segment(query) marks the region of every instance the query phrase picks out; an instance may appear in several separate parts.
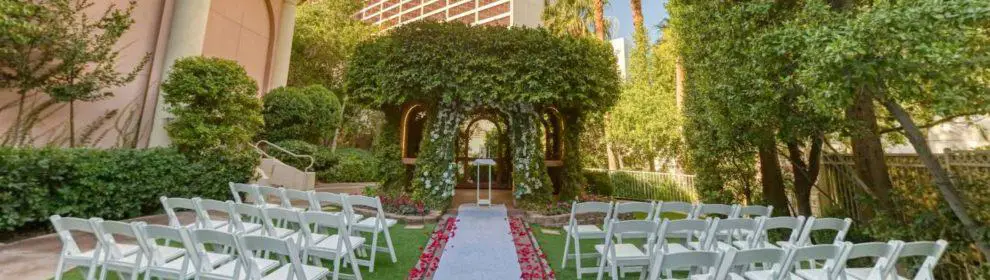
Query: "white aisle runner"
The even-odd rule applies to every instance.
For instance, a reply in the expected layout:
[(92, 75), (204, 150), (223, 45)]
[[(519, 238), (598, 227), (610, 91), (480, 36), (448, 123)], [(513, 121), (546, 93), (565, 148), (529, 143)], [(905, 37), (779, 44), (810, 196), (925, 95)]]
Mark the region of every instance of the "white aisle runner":
[(446, 245), (433, 279), (440, 280), (485, 279), (519, 279), (521, 273), (507, 218), (505, 205), (496, 205), (489, 207), (481, 207), (465, 204), (459, 207), (456, 225), (455, 235)]

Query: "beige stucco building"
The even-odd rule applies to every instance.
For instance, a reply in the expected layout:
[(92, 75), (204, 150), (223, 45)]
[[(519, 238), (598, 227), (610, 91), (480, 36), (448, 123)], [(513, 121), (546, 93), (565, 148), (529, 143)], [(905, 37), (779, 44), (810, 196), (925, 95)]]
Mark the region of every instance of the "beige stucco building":
[[(236, 60), (258, 84), (259, 95), (286, 83), (296, 6), (306, 0), (140, 0), (131, 17), (136, 21), (116, 45), (121, 52), (117, 67), (122, 72), (130, 71), (147, 54), (151, 55), (150, 61), (133, 82), (112, 90), (113, 97), (93, 102), (79, 102), (75, 104), (77, 145), (99, 147), (143, 147), (168, 145), (169, 141), (163, 128), (169, 117), (160, 99), (159, 83), (167, 74), (167, 70), (178, 58), (200, 55)], [(68, 104), (49, 104), (42, 94), (30, 95), (25, 105), (25, 112), (37, 111), (39, 118), (31, 122), (30, 132), (22, 145), (45, 146), (68, 146)], [(16, 118), (18, 95), (8, 92), (1, 92), (0, 100), (0, 131), (5, 132), (0, 139), (10, 145), (14, 139), (9, 137)], [(89, 12), (96, 16), (112, 4), (126, 7), (128, 0), (96, 0)]]

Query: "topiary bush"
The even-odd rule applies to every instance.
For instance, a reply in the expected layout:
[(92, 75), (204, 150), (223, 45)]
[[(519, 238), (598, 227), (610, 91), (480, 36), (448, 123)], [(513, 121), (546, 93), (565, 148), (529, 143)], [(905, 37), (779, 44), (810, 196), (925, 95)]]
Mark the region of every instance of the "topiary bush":
[(365, 150), (353, 148), (337, 148), (335, 156), (337, 160), (336, 165), (322, 175), (318, 171), (317, 177), (327, 182), (372, 182), (376, 181), (376, 173), (375, 166), (377, 166), (374, 155), (370, 152)]
[(165, 126), (173, 145), (181, 152), (193, 155), (205, 155), (216, 149), (246, 150), (251, 141), (262, 127), (261, 102), (256, 96), (258, 92), (256, 83), (236, 61), (210, 57), (188, 57), (176, 61), (168, 77), (161, 85), (169, 111), (176, 118)]
[[(275, 144), (298, 155), (308, 155), (313, 156), (314, 160), (311, 171), (317, 172), (318, 179), (325, 181), (319, 178), (320, 171), (332, 169), (338, 162), (338, 158), (326, 147), (311, 144), (301, 140), (285, 140)], [(269, 149), (267, 153), (285, 163), (304, 171), (310, 163), (309, 159), (294, 157), (277, 149)]]
[(320, 85), (313, 85), (305, 87), (282, 87), (274, 89), (263, 97), (264, 106), (262, 112), (265, 122), (264, 131), (259, 138), (274, 142), (288, 140), (301, 140), (313, 144), (324, 144), (330, 141), (339, 122), (341, 106), (336, 96), (331, 91)]
[(215, 152), (201, 155), (199, 160), (192, 158), (173, 148), (131, 149), (63, 149), (53, 148), (33, 149), (0, 148), (0, 231), (7, 231), (30, 225), (45, 225), (50, 214), (83, 218), (96, 217), (115, 220), (157, 213), (162, 209), (158, 199), (160, 196), (181, 197), (200, 197), (218, 199), (228, 199), (230, 195), (227, 182), (246, 182), (251, 179), (253, 169), (257, 164), (257, 155), (250, 153)]

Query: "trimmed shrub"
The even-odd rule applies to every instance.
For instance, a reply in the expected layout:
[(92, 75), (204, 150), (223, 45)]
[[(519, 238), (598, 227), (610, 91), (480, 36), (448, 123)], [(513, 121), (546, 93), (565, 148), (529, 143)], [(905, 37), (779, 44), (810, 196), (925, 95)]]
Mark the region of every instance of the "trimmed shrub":
[(337, 98), (331, 91), (320, 85), (314, 85), (306, 87), (282, 87), (274, 89), (263, 97), (264, 106), (262, 112), (265, 122), (265, 128), (261, 138), (274, 142), (288, 140), (302, 140), (312, 144), (319, 144), (328, 142), (332, 139), (334, 131), (338, 124), (341, 106)]
[(188, 57), (176, 61), (168, 78), (160, 86), (165, 93), (164, 99), (175, 119), (165, 126), (173, 144), (181, 152), (197, 155), (206, 154), (215, 149), (233, 149), (237, 150), (245, 148), (260, 130), (263, 124), (261, 113), (261, 102), (257, 97), (257, 85), (241, 66), (234, 61), (209, 57)]
[(335, 155), (338, 161), (337, 165), (330, 169), (327, 173), (322, 175), (319, 172), (316, 176), (324, 178), (326, 182), (372, 182), (376, 181), (375, 159), (372, 153), (365, 150), (353, 148), (338, 148)]
[[(324, 179), (319, 177), (321, 171), (329, 170), (338, 164), (338, 160), (328, 148), (321, 146), (311, 144), (301, 140), (289, 140), (276, 143), (279, 146), (294, 153), (301, 155), (309, 155), (314, 157), (314, 163), (312, 167), (312, 171), (317, 172), (318, 180), (325, 181)], [(293, 157), (276, 149), (270, 149), (266, 152), (285, 163), (304, 171), (310, 163), (308, 159)]]
[(230, 195), (227, 182), (248, 182), (257, 163), (255, 154), (218, 152), (203, 155), (201, 160), (193, 160), (173, 148), (131, 149), (28, 149), (0, 148), (0, 230), (13, 230), (26, 225), (47, 223), (48, 216), (55, 214), (82, 218), (99, 217), (106, 219), (123, 219), (160, 212), (162, 208), (158, 200), (159, 196), (227, 199)]
[(583, 172), (585, 178), (587, 182), (587, 187), (586, 191), (592, 194), (604, 196), (609, 196), (613, 195), (613, 186), (608, 174), (604, 172), (590, 171), (586, 170)]

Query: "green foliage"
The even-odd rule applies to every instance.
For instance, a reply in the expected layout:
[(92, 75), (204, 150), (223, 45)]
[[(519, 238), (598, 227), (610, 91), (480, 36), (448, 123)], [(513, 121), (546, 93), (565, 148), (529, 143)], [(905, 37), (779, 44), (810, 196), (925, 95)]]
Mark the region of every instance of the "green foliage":
[(601, 110), (610, 107), (618, 95), (619, 81), (614, 57), (609, 46), (601, 41), (589, 38), (557, 37), (542, 29), (471, 26), (458, 23), (417, 22), (393, 29), (388, 34), (363, 43), (357, 49), (347, 73), (348, 89), (358, 101), (377, 107), (384, 105), (400, 105), (409, 101), (419, 101), (432, 104), (440, 100), (450, 103), (455, 100), (464, 104), (492, 105), (519, 102), (537, 105), (554, 105), (561, 109), (570, 108)]
[[(338, 159), (329, 148), (313, 144), (300, 140), (287, 140), (274, 143), (275, 144), (298, 155), (308, 155), (313, 157), (312, 171), (317, 172), (317, 177), (320, 181), (327, 182), (325, 178), (321, 178), (321, 172), (325, 172), (335, 167), (338, 163)], [(294, 157), (277, 149), (268, 149), (266, 152), (270, 155), (291, 166), (295, 167), (300, 170), (305, 170), (309, 167), (311, 162), (308, 158), (298, 157)]]
[(224, 148), (240, 150), (246, 147), (263, 126), (263, 119), (261, 113), (262, 104), (257, 96), (257, 85), (236, 62), (218, 58), (191, 57), (177, 60), (172, 68), (168, 78), (160, 85), (165, 94), (164, 100), (169, 106), (169, 110), (176, 118), (166, 126), (173, 145), (183, 152), (191, 155), (204, 154), (211, 150)]
[(325, 174), (318, 173), (318, 178), (327, 182), (372, 182), (376, 181), (376, 160), (374, 156), (371, 152), (365, 150), (353, 148), (338, 148), (335, 155), (337, 158), (338, 164), (331, 169)]
[(363, 7), (362, 1), (348, 0), (346, 1), (314, 1), (299, 6), (296, 19), (288, 81), (289, 86), (304, 86), (318, 84), (334, 90), (342, 88), (344, 83), (343, 79), (350, 57), (358, 43), (370, 37), (377, 31), (376, 27), (357, 19), (353, 15)]
[[(586, 36), (590, 37), (594, 35), (594, 5), (593, 0), (559, 0), (547, 5), (543, 12), (541, 19), (545, 27), (552, 33), (556, 35), (563, 36), (567, 35), (572, 36)], [(610, 22), (606, 21), (606, 31), (610, 30)], [(606, 37), (611, 37), (607, 33)]]
[(406, 177), (406, 167), (401, 161), (401, 142), (399, 128), (401, 120), (400, 112), (395, 108), (388, 108), (383, 110), (385, 122), (379, 133), (374, 139), (372, 152), (375, 159), (375, 177), (382, 189), (391, 191), (395, 190), (402, 191), (406, 188), (409, 181)]
[(97, 217), (113, 220), (122, 219), (159, 212), (161, 207), (157, 197), (164, 196), (224, 199), (229, 197), (228, 182), (245, 182), (251, 179), (253, 169), (257, 162), (256, 155), (249, 153), (213, 153), (205, 155), (200, 159), (192, 159), (172, 148), (159, 148), (138, 150), (128, 149), (99, 150), (95, 149), (24, 149), (0, 148), (0, 230), (11, 230), (30, 224), (44, 224), (49, 216), (55, 214), (82, 218)]
[(454, 146), (459, 126), (464, 117), (464, 113), (459, 110), (459, 104), (450, 104), (442, 102), (436, 109), (436, 114), (433, 118), (429, 118), (426, 126), (428, 131), (424, 133), (414, 172), (414, 177), (412, 183), (415, 199), (419, 201), (440, 201), (444, 202), (451, 199), (457, 179), (457, 165), (455, 161), (456, 154)]
[(302, 140), (314, 144), (322, 144), (329, 143), (339, 122), (340, 105), (336, 96), (320, 84), (300, 88), (294, 87), (282, 87), (274, 89), (263, 97), (264, 132), (258, 137), (273, 142), (293, 139)]
[(587, 184), (587, 192), (595, 195), (608, 196), (612, 196), (614, 193), (614, 187), (609, 176), (607, 172), (593, 171), (584, 171), (582, 175), (586, 178)]

